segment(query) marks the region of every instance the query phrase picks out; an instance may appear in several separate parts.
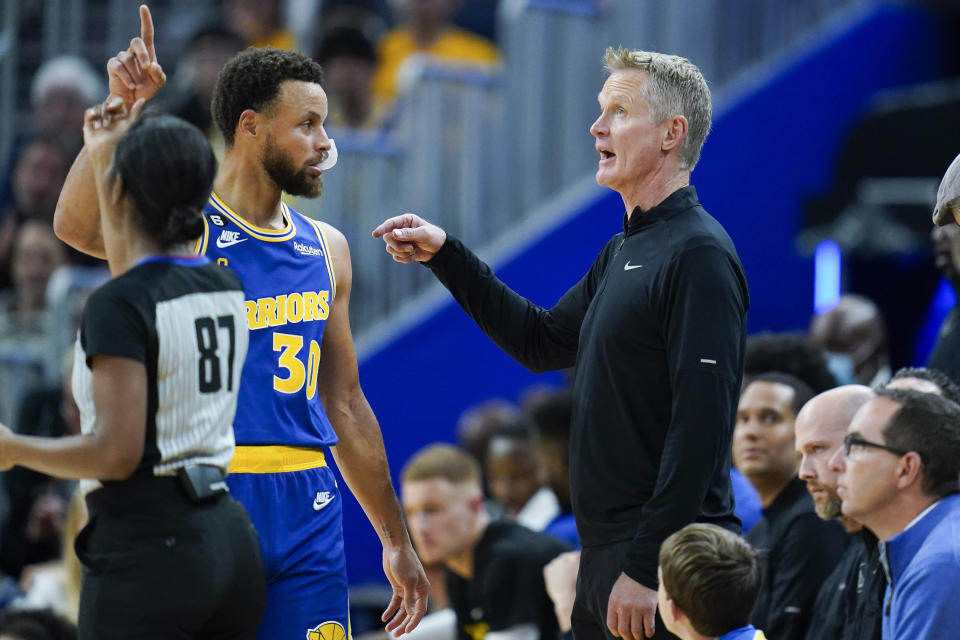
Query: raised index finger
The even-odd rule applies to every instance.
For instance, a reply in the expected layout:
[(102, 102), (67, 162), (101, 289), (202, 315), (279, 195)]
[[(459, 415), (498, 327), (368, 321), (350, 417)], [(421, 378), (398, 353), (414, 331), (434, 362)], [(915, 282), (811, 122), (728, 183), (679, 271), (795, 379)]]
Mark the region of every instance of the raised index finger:
[(139, 8), (141, 27), (141, 37), (146, 47), (151, 62), (156, 62), (156, 57), (154, 42), (154, 29), (151, 12), (146, 4), (141, 4)]

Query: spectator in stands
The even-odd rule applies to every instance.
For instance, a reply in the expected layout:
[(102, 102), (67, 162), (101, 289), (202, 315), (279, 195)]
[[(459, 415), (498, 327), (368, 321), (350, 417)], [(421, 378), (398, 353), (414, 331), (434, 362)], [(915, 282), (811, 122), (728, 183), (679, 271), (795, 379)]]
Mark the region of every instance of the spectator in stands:
[(762, 333), (748, 337), (746, 347), (743, 382), (744, 388), (751, 382), (754, 376), (775, 371), (792, 375), (805, 383), (817, 394), (837, 386), (837, 381), (829, 367), (825, 352), (806, 335), (801, 333)]
[(50, 608), (74, 624), (78, 623), (79, 601), (82, 577), (82, 567), (74, 549), (74, 542), (78, 533), (87, 524), (88, 516), (85, 501), (80, 491), (75, 491), (70, 500), (62, 535), (62, 557), (56, 561), (25, 567), (21, 579), (22, 599), (16, 600), (12, 605), (23, 608)]
[(84, 59), (70, 55), (56, 56), (42, 64), (35, 74), (31, 83), (30, 94), (35, 133), (53, 134), (61, 138), (61, 143), (74, 153), (82, 144), (82, 133), (83, 115), (86, 108), (103, 100), (107, 91), (100, 76)]
[(25, 145), (18, 157), (12, 173), (12, 203), (0, 215), (0, 286), (9, 285), (10, 281), (9, 267), (14, 241), (21, 225), (29, 219), (51, 225), (57, 200), (72, 161), (70, 153), (57, 138), (49, 134), (40, 134)]
[(452, 607), (457, 615), (457, 639), (482, 638), (487, 632), (508, 638), (553, 639), (557, 632), (557, 623), (551, 602), (546, 592), (542, 573), (544, 565), (567, 548), (563, 543), (508, 520), (492, 521), (484, 508), (479, 465), (465, 452), (453, 446), (438, 444), (422, 449), (409, 460), (401, 472), (401, 495), (411, 534), (423, 564), (442, 561), (447, 569), (447, 589)]
[(665, 540), (660, 550), (658, 603), (661, 615), (667, 628), (683, 640), (765, 640), (764, 634), (749, 623), (750, 614), (761, 587), (762, 571), (757, 552), (741, 538), (730, 532), (714, 525), (700, 523), (688, 525)]
[(76, 640), (78, 636), (76, 627), (67, 620), (48, 609), (7, 609), (0, 617), (0, 640)]
[(62, 242), (57, 239), (50, 225), (37, 221), (28, 221), (19, 228), (12, 251), (12, 289), (0, 291), (0, 336), (6, 339), (16, 339), (41, 334), (45, 327), (44, 309), (47, 284), (54, 271), (64, 263), (65, 248)]
[(371, 89), (371, 82), (376, 71), (377, 59), (373, 44), (358, 28), (340, 27), (326, 32), (320, 42), (315, 57), (324, 70), (324, 87), (327, 93), (329, 112), (324, 126), (360, 129), (375, 129), (383, 126), (385, 113), (382, 102), (375, 101)]
[(386, 103), (392, 102), (398, 94), (398, 75), (404, 62), (416, 54), (423, 54), (439, 60), (477, 65), (491, 65), (499, 63), (500, 57), (494, 45), (487, 40), (455, 26), (451, 20), (457, 0), (399, 0), (397, 4), (399, 9), (400, 24), (386, 33), (379, 44), (379, 66), (373, 80), (373, 91), (376, 98)]
[(526, 418), (520, 415), (515, 422), (502, 426), (489, 440), (486, 461), (486, 475), (492, 497), (503, 505), (504, 515), (534, 530), (540, 530), (559, 513), (559, 506), (555, 495), (549, 489), (541, 485), (532, 438), (531, 426)]
[[(927, 361), (927, 366), (944, 372), (956, 383), (960, 384), (960, 312), (956, 303), (942, 323), (936, 343)], [(960, 300), (960, 226), (954, 224), (952, 216), (948, 225), (935, 227), (932, 231), (933, 250), (937, 268), (949, 283), (957, 300)]]
[[(481, 469), (486, 469), (487, 454), (489, 442), (493, 435), (505, 425), (515, 422), (520, 414), (519, 408), (504, 399), (491, 399), (469, 408), (460, 415), (456, 427), (456, 438), (459, 445), (469, 453), (480, 463)], [(488, 503), (493, 517), (500, 517), (503, 513), (501, 504)], [(483, 482), (485, 496), (490, 496), (489, 485), (485, 476)]]
[(244, 41), (237, 33), (219, 25), (210, 25), (195, 32), (187, 43), (186, 50), (174, 74), (158, 96), (166, 111), (183, 119), (198, 127), (211, 142), (218, 157), (222, 157), (224, 146), (222, 135), (214, 123), (210, 108), (214, 89), (220, 70), (229, 59), (244, 47)]
[(293, 51), (296, 45), (294, 34), (284, 23), (284, 11), (283, 0), (226, 0), (223, 6), (226, 25), (233, 31), (241, 35), (247, 46), (258, 48), (270, 46)]
[(904, 389), (940, 395), (960, 406), (960, 388), (944, 373), (936, 369), (919, 367), (905, 367), (898, 370), (884, 387), (888, 389)]
[(885, 323), (879, 309), (873, 302), (861, 296), (848, 294), (842, 296), (836, 306), (830, 311), (815, 315), (811, 320), (810, 333), (814, 342), (828, 353), (831, 368), (839, 382), (846, 384), (855, 382), (871, 386), (886, 383), (892, 375)]
[[(10, 515), (2, 530), (3, 537), (0, 543), (0, 572), (19, 579), (24, 568), (29, 565), (47, 562), (61, 557), (61, 543), (68, 507), (67, 497), (73, 484), (69, 485), (64, 481), (46, 477), (41, 482), (22, 485), (19, 481), (11, 490), (13, 494)], [(30, 495), (21, 495), (21, 489), (31, 491)]]
[(794, 423), (800, 408), (814, 395), (808, 385), (788, 374), (771, 373), (755, 377), (740, 397), (733, 441), (733, 461), (758, 491), (763, 507), (763, 517), (747, 536), (752, 545), (768, 554), (764, 570), (764, 585), (751, 621), (778, 640), (800, 640), (806, 631), (818, 589), (844, 551), (846, 537), (841, 525), (818, 518), (810, 495), (797, 475), (799, 461), (794, 448)]
[(886, 582), (880, 563), (876, 537), (856, 521), (842, 516), (837, 490), (837, 473), (830, 468), (830, 459), (842, 446), (847, 429), (857, 410), (874, 396), (870, 389), (860, 385), (848, 385), (819, 394), (807, 402), (800, 411), (795, 422), (796, 448), (801, 457), (799, 476), (812, 496), (817, 515), (824, 520), (841, 519), (850, 539), (847, 548), (837, 566), (819, 589), (806, 635), (807, 640), (879, 640), (882, 600)]
[(883, 562), (889, 584), (884, 599), (883, 638), (954, 638), (960, 626), (960, 598), (956, 597), (960, 576), (960, 502), (957, 479), (960, 472), (960, 407), (940, 396), (910, 390), (882, 389), (854, 416), (842, 448), (831, 461), (838, 474), (838, 490), (844, 516), (860, 521), (883, 542)]
[(555, 496), (559, 510), (543, 529), (544, 533), (562, 540), (579, 549), (580, 544), (572, 509), (570, 494), (570, 434), (573, 404), (571, 391), (565, 389), (539, 392), (524, 403), (524, 410), (533, 425), (533, 442), (538, 471), (542, 482)]
[[(25, 200), (26, 195), (32, 199), (55, 198), (59, 192), (59, 185), (51, 192), (46, 187), (44, 169), (50, 166), (49, 154), (37, 153), (44, 149), (32, 149), (30, 144), (37, 136), (62, 149), (69, 158), (74, 157), (82, 144), (82, 126), (84, 109), (103, 99), (106, 89), (101, 79), (86, 61), (76, 56), (65, 55), (52, 58), (41, 65), (33, 77), (30, 88), (31, 121), (14, 139), (0, 190), (0, 223), (8, 224), (9, 210), (17, 211), (16, 206), (33, 209)], [(15, 189), (14, 176), (18, 167), (30, 168), (19, 176)], [(9, 258), (3, 256), (3, 233), (0, 231), (0, 262)], [(25, 161), (21, 158), (29, 149), (33, 156)], [(39, 189), (40, 193), (31, 193)]]
[(12, 288), (0, 291), (0, 348), (6, 356), (0, 360), (0, 423), (13, 424), (17, 409), (25, 394), (30, 392), (34, 386), (42, 383), (46, 373), (48, 346), (52, 321), (47, 315), (45, 294), (51, 275), (64, 260), (64, 246), (54, 235), (49, 224), (29, 220), (20, 227), (14, 245), (12, 259)]

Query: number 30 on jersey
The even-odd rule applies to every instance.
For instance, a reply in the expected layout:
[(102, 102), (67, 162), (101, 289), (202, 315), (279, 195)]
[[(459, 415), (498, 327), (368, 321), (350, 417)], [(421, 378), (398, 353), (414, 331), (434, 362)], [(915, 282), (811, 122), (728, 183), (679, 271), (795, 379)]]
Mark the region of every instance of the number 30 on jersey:
[[(275, 332), (273, 336), (273, 350), (279, 353), (278, 365), (288, 373), (287, 377), (273, 376), (273, 387), (276, 391), (287, 394), (298, 393), (306, 387), (306, 395), (308, 399), (312, 399), (316, 393), (321, 350), (316, 340), (310, 340), (306, 354), (300, 355), (304, 348), (304, 340), (303, 336)], [(302, 359), (306, 356), (306, 366)]]

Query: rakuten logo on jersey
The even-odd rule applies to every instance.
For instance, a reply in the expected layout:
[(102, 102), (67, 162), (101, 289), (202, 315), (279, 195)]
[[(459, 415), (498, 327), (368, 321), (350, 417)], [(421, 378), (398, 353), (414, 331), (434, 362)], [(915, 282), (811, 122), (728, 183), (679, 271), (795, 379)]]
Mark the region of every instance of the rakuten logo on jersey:
[(312, 256), (323, 257), (323, 253), (322, 249), (307, 244), (294, 241), (293, 245), (296, 250), (303, 255)]

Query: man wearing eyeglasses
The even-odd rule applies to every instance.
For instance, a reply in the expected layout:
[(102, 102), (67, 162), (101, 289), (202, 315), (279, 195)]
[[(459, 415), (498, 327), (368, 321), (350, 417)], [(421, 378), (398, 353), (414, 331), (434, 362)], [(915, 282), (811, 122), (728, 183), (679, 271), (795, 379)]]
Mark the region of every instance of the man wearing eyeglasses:
[(810, 623), (811, 610), (821, 585), (835, 567), (845, 548), (847, 536), (838, 523), (821, 520), (814, 512), (814, 503), (797, 474), (798, 457), (795, 450), (795, 420), (800, 409), (813, 395), (812, 390), (798, 378), (782, 373), (767, 373), (755, 377), (740, 396), (733, 441), (733, 460), (757, 491), (763, 507), (763, 516), (745, 538), (756, 548), (765, 552), (764, 581), (750, 620), (753, 625), (764, 630), (770, 639), (802, 640)]
[(880, 563), (876, 537), (858, 522), (842, 515), (840, 498), (837, 494), (837, 472), (830, 468), (831, 457), (841, 449), (849, 425), (857, 411), (873, 397), (871, 388), (861, 385), (847, 385), (826, 391), (812, 398), (801, 409), (795, 421), (795, 448), (800, 457), (799, 479), (805, 481), (818, 516), (825, 521), (840, 520), (848, 533), (849, 543), (836, 568), (823, 583), (814, 603), (805, 640), (879, 640), (881, 636), (882, 603), (886, 582)]
[(849, 427), (842, 450), (835, 455), (830, 464), (839, 473), (838, 490), (844, 516), (855, 519), (874, 532), (881, 541), (881, 560), (889, 583), (884, 600), (882, 635), (885, 640), (955, 637), (960, 626), (960, 498), (957, 478), (960, 473), (960, 407), (940, 396), (902, 389), (883, 389), (857, 413)]

